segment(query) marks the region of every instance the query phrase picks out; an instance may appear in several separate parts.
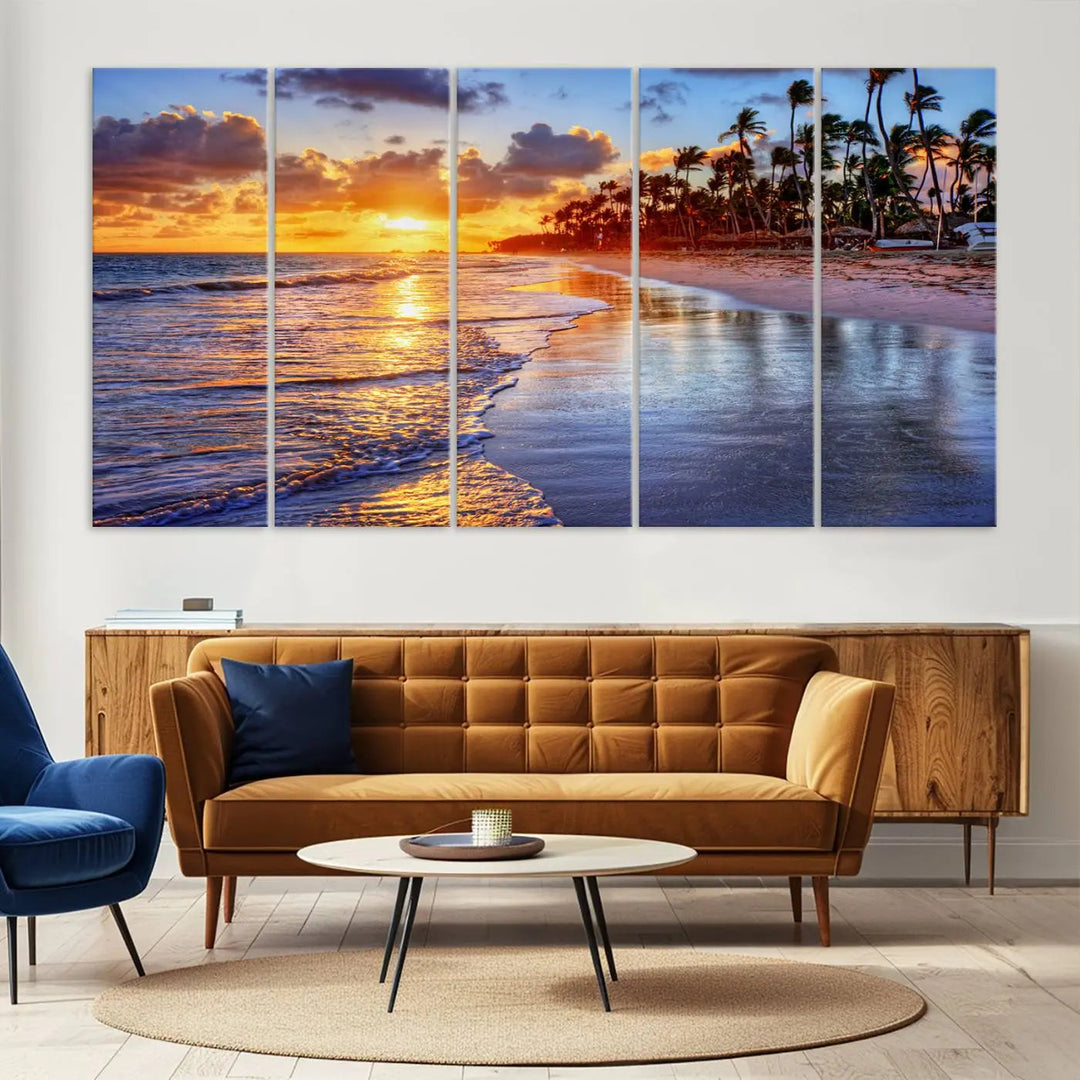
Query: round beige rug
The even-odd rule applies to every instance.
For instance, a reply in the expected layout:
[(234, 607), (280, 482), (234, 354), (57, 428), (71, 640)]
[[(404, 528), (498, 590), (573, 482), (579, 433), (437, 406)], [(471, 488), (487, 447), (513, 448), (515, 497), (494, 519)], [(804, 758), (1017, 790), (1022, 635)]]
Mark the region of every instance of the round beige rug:
[(142, 1036), (193, 1045), (301, 1057), (440, 1064), (515, 1065), (619, 1064), (718, 1058), (794, 1050), (868, 1037), (907, 1025), (922, 1016), (926, 1003), (917, 993), (893, 981), (846, 968), (679, 949), (621, 949), (616, 952), (619, 980), (610, 985), (612, 1012), (604, 1013), (587, 951), (583, 948), (418, 948), (410, 952), (393, 1015), (386, 1012), (389, 984), (377, 984), (381, 951), (304, 954), (207, 964), (146, 976), (107, 990), (94, 1002), (94, 1016), (107, 1025)]

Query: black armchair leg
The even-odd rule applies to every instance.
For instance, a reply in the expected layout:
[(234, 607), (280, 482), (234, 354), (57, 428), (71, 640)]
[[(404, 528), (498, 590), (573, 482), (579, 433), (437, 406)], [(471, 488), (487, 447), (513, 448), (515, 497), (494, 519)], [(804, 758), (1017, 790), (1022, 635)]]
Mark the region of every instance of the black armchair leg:
[(122, 938), (131, 958), (138, 975), (141, 977), (145, 975), (144, 969), (120, 907), (119, 904), (111, 904), (109, 908)]
[(12, 1005), (18, 1004), (18, 996), (17, 917), (7, 916), (8, 956), (10, 1001)]
[(29, 964), (35, 967), (37, 962), (36, 949), (36, 916), (29, 916), (27, 920), (28, 926), (28, 948)]

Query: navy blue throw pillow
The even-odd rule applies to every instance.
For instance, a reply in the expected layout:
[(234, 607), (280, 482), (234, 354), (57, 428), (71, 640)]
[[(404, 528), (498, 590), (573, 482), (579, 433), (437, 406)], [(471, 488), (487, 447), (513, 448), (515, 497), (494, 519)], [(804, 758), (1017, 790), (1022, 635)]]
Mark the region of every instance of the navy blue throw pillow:
[(229, 775), (230, 787), (266, 778), (295, 775), (353, 773), (358, 771), (350, 740), (352, 659), (304, 665), (254, 664), (222, 658), (222, 664), (235, 727)]

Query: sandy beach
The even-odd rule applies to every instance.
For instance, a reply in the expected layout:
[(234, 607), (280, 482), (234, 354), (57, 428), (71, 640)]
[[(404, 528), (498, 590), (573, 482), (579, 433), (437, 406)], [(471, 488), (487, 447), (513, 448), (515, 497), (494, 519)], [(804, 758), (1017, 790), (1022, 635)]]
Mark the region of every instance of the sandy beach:
[[(823, 314), (993, 332), (995, 327), (995, 261), (993, 253), (972, 253), (960, 250), (934, 253), (881, 254), (869, 252), (827, 251), (823, 261)], [(780, 310), (804, 313), (812, 311), (811, 252), (763, 251), (673, 253), (642, 253), (641, 276), (678, 284), (720, 290), (745, 301)], [(625, 253), (572, 253), (565, 257), (584, 264), (621, 271), (625, 268)]]

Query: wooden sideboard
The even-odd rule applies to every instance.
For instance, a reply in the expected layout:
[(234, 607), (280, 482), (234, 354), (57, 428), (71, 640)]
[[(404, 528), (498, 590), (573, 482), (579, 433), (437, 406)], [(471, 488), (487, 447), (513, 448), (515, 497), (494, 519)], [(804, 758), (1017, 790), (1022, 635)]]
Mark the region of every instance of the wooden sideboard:
[(964, 825), (965, 881), (970, 881), (971, 827), (977, 824), (988, 828), (989, 882), (993, 892), (996, 826), (1001, 817), (1028, 814), (1029, 672), (1029, 632), (1002, 624), (851, 624), (699, 626), (448, 626), (294, 625), (250, 625), (230, 631), (90, 629), (86, 634), (86, 754), (155, 752), (147, 689), (152, 683), (184, 674), (191, 649), (202, 639), (227, 635), (389, 635), (412, 629), (429, 635), (701, 633), (797, 634), (826, 639), (838, 653), (841, 672), (892, 682), (897, 688), (891, 741), (876, 808), (877, 822), (944, 822)]

